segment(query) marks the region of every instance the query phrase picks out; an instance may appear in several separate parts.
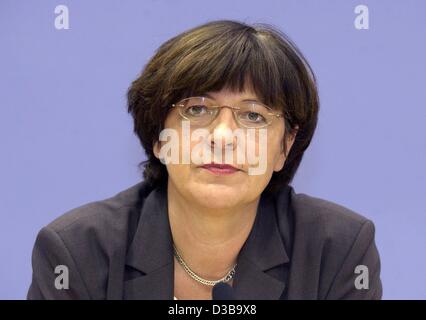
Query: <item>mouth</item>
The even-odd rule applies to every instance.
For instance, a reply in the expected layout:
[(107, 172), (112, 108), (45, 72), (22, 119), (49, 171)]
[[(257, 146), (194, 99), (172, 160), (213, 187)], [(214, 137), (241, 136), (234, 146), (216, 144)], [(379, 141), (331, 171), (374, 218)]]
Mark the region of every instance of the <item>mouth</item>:
[(225, 164), (209, 163), (211, 164), (207, 164), (200, 167), (204, 169), (205, 169), (214, 174), (219, 175), (228, 175), (233, 174), (241, 170), (231, 165)]

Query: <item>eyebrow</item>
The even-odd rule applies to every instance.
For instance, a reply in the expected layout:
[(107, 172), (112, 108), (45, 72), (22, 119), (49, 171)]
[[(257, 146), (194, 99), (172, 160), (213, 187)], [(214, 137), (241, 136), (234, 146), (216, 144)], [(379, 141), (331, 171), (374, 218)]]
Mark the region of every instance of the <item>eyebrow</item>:
[[(245, 102), (255, 102), (263, 104), (262, 102), (255, 98), (247, 98), (240, 101)], [(215, 98), (209, 94), (207, 93), (205, 93), (200, 96), (203, 96), (207, 97), (214, 100), (215, 100)]]

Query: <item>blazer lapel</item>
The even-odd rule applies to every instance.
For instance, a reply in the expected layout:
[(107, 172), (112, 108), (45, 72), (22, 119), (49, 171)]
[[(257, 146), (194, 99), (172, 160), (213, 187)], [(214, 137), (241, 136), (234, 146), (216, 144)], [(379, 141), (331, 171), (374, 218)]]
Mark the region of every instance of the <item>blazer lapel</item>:
[(137, 228), (132, 242), (129, 248), (126, 260), (127, 270), (127, 276), (130, 279), (125, 280), (123, 296), (123, 299), (172, 300), (174, 291), (174, 276), (173, 253), (172, 240), (170, 226), (168, 218), (167, 199), (166, 189), (163, 187), (154, 190), (148, 195), (144, 202)]
[[(247, 240), (242, 248), (238, 257), (236, 272), (233, 285), (237, 299), (279, 300), (286, 287), (285, 271), (282, 266), (290, 261), (286, 251), (280, 232), (276, 214), (286, 215), (288, 212), (277, 212), (275, 204), (274, 198), (267, 198), (262, 195), (259, 203), (257, 215), (252, 229)], [(289, 192), (288, 186), (284, 192)], [(285, 205), (280, 211), (288, 206)]]
[(169, 264), (153, 272), (125, 281), (123, 298), (126, 300), (173, 300), (174, 281), (173, 268), (173, 264)]

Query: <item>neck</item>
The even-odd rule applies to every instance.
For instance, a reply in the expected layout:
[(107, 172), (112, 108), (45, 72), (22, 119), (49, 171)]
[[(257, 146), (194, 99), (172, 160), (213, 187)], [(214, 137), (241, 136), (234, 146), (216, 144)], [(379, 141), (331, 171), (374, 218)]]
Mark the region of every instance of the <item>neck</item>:
[(252, 228), (256, 215), (259, 199), (241, 206), (232, 208), (210, 208), (199, 205), (195, 201), (184, 198), (175, 188), (173, 184), (169, 182), (168, 187), (168, 208), (170, 225), (174, 242), (176, 247), (183, 259), (190, 268), (199, 275), (208, 279), (217, 279), (222, 277), (236, 264), (238, 253), (245, 242)]

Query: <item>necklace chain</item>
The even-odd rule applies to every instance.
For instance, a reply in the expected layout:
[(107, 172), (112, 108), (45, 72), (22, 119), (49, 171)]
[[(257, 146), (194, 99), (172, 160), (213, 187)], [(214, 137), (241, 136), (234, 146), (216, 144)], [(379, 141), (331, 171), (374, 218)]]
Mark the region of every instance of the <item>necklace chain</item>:
[(220, 282), (227, 282), (231, 280), (234, 277), (237, 264), (235, 264), (229, 272), (222, 278), (218, 280), (208, 280), (203, 278), (199, 276), (193, 271), (189, 268), (189, 267), (184, 261), (182, 257), (181, 257), (174, 244), (173, 243), (174, 255), (179, 263), (184, 269), (187, 274), (192, 278), (198, 282), (204, 284), (204, 285), (213, 286)]

